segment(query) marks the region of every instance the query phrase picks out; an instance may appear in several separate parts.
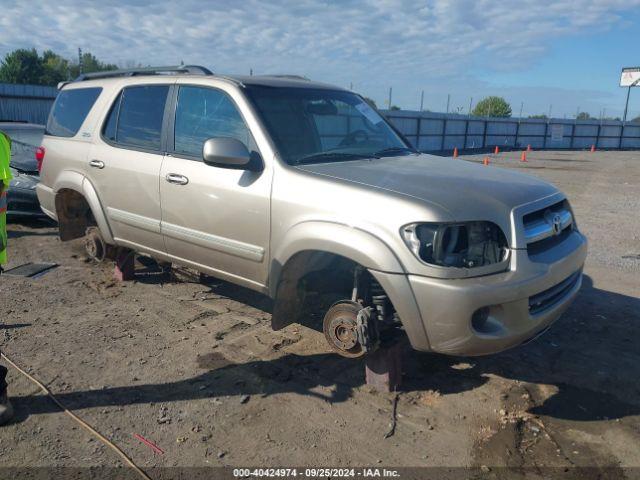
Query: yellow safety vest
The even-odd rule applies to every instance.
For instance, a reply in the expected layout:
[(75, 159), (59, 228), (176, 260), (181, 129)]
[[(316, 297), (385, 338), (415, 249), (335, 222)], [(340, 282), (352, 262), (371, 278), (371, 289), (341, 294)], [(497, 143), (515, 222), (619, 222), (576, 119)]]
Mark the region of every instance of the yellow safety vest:
[(6, 219), (7, 203), (7, 193), (12, 175), (9, 167), (11, 154), (11, 142), (7, 135), (0, 131), (0, 265), (7, 263), (7, 253), (6, 249), (7, 245)]

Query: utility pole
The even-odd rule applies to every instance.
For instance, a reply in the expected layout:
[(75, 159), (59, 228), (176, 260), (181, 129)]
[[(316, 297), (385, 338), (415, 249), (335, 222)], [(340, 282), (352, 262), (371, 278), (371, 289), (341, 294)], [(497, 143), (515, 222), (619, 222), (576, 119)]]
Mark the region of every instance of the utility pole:
[(78, 51), (78, 55), (79, 73), (82, 74), (83, 72), (83, 63), (82, 50), (79, 46)]
[(391, 109), (392, 101), (392, 87), (389, 87), (388, 105), (388, 108)]
[(446, 111), (447, 115), (449, 113), (450, 103), (450, 94), (448, 94), (447, 97), (447, 102)]
[(424, 111), (423, 110), (424, 96), (424, 90), (422, 90), (421, 93), (420, 108), (420, 112)]
[(552, 111), (552, 104), (550, 104), (549, 109), (548, 115), (548, 119), (551, 119)]
[(353, 90), (353, 82), (350, 82), (350, 90)]
[(473, 97), (471, 97), (470, 100), (469, 107), (468, 116), (471, 116), (471, 114), (473, 103)]
[(580, 107), (579, 105), (576, 111), (576, 119), (578, 119), (580, 111)]
[(249, 71), (250, 76), (253, 76), (253, 70), (254, 69), (250, 68), (250, 73)]
[(631, 88), (631, 84), (628, 88), (626, 99), (626, 101), (623, 118), (623, 123), (626, 123), (627, 118), (629, 101)]
[(519, 115), (520, 120), (522, 117), (524, 102), (521, 102), (520, 112)]

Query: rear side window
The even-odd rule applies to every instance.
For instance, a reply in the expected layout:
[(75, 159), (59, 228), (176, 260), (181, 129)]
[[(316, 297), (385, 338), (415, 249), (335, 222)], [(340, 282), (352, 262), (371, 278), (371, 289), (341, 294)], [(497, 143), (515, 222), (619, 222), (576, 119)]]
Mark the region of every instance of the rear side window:
[(125, 88), (120, 94), (112, 107), (103, 129), (103, 136), (109, 141), (126, 146), (130, 146), (150, 150), (161, 150), (161, 136), (164, 110), (169, 87), (165, 85), (152, 85), (150, 86), (138, 86)]
[(57, 97), (50, 114), (48, 120), (45, 133), (49, 135), (63, 137), (71, 137), (75, 136), (102, 90), (99, 86), (92, 88), (86, 88), (65, 90), (61, 91)]

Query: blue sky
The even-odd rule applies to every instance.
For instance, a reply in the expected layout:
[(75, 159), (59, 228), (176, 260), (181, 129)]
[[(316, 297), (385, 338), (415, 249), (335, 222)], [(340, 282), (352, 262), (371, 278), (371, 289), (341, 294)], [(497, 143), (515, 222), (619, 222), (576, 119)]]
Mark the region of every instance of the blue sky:
[[(490, 94), (505, 95), (517, 115), (522, 102), (524, 114), (547, 113), (551, 105), (553, 116), (574, 116), (578, 107), (596, 116), (605, 108), (607, 116), (622, 116), (626, 91), (618, 87), (621, 66), (640, 66), (637, 40), (640, 29), (640, 0), (557, 0), (549, 3), (536, 0), (434, 0), (420, 3), (410, 0), (277, 1), (125, 0), (88, 0), (26, 1), (0, 0), (0, 56), (17, 47), (50, 48), (68, 57), (74, 56), (79, 46), (103, 60), (121, 65), (195, 63), (223, 73), (294, 73), (348, 87), (375, 99), (380, 107), (386, 106), (389, 86), (393, 86), (393, 103), (410, 110), (419, 108), (421, 91), (425, 91), (424, 107), (434, 111), (444, 111), (449, 93), (451, 110), (466, 112), (470, 103)], [(632, 92), (630, 108), (632, 117), (640, 115), (640, 88)]]

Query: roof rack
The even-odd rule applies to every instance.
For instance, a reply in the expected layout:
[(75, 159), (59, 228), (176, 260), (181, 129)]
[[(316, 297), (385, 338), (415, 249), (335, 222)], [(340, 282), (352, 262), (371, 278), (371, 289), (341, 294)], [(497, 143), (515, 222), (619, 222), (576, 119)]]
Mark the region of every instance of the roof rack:
[(272, 74), (270, 75), (268, 74), (264, 76), (278, 78), (291, 79), (309, 81), (311, 80), (307, 77), (301, 75), (291, 74)]
[(195, 65), (182, 65), (178, 66), (143, 67), (138, 68), (124, 69), (106, 71), (89, 73), (79, 75), (73, 82), (78, 82), (88, 80), (126, 76), (149, 75), (156, 75), (170, 73), (188, 74), (197, 75), (213, 75), (213, 72), (204, 67)]

